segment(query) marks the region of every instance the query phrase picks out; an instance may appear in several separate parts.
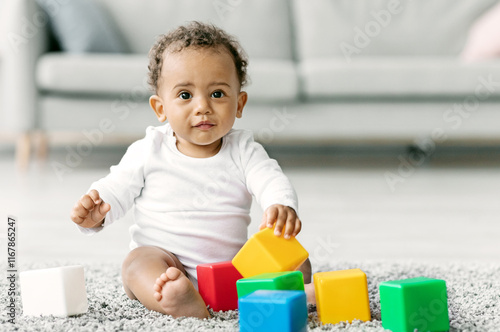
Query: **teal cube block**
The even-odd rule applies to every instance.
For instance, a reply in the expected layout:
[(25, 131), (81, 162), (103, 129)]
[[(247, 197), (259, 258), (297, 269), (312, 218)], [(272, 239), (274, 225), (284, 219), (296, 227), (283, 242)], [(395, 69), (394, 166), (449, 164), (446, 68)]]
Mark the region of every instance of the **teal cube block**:
[(421, 277), (408, 279), (384, 282), (379, 285), (382, 323), (383, 327), (394, 332), (412, 332), (416, 329), (419, 331), (427, 331), (436, 332), (449, 330), (449, 322), (447, 298), (446, 283), (444, 280)]
[(306, 295), (304, 291), (263, 290), (258, 290), (239, 299), (239, 315), (240, 331), (245, 332), (255, 331), (262, 332), (307, 332), (307, 320), (308, 316)]
[(298, 271), (289, 271), (287, 272), (265, 273), (250, 277), (241, 279), (236, 282), (238, 297), (239, 298), (258, 290), (295, 290), (304, 291), (304, 281), (302, 272)]

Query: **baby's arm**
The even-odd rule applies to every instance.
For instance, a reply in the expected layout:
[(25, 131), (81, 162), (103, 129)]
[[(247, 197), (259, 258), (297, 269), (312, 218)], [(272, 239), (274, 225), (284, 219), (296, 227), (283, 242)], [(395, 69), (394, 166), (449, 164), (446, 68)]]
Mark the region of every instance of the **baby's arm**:
[(145, 180), (144, 166), (149, 156), (156, 147), (162, 136), (152, 127), (147, 129), (145, 138), (135, 142), (128, 148), (118, 165), (112, 166), (109, 174), (105, 177), (93, 183), (90, 187), (88, 194), (83, 196), (75, 205), (71, 214), (71, 220), (80, 226), (80, 231), (85, 234), (92, 234), (103, 229), (99, 226), (107, 226), (124, 216), (133, 205), (136, 198), (140, 195), (144, 185)]
[(288, 239), (292, 236), (297, 236), (301, 229), (301, 222), (293, 208), (279, 204), (274, 204), (267, 208), (263, 215), (262, 221), (259, 229), (261, 230), (267, 227), (272, 228), (276, 222), (275, 234), (280, 237), (284, 228), (284, 238)]
[(110, 211), (111, 207), (108, 203), (106, 203), (101, 199), (98, 190), (91, 190), (88, 194), (82, 196), (72, 209), (71, 216), (72, 221), (78, 225), (84, 228), (95, 228), (101, 226), (106, 215)]
[(267, 227), (272, 228), (276, 223), (275, 234), (280, 237), (284, 230), (284, 237), (287, 239), (298, 234), (301, 229), (301, 222), (297, 215), (298, 202), (296, 193), (289, 179), (285, 176), (276, 160), (270, 159), (267, 153), (262, 146), (254, 141), (252, 135), (244, 135), (241, 136), (240, 150), (242, 153), (242, 162), (245, 173), (247, 188), (264, 210), (264, 214), (261, 222), (260, 229)]

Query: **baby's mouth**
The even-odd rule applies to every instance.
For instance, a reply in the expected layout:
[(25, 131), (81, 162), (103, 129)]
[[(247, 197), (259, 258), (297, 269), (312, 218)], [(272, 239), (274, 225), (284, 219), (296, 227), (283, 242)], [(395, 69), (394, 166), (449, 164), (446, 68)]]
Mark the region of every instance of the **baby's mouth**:
[(215, 126), (215, 124), (210, 122), (211, 121), (202, 121), (200, 122), (193, 127), (195, 127), (202, 130), (206, 130), (210, 129)]

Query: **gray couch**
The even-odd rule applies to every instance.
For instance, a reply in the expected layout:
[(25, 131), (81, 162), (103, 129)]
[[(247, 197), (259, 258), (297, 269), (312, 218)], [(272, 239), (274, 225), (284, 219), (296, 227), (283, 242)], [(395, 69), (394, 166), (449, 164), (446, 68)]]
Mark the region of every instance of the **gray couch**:
[(63, 133), (70, 133), (74, 143), (102, 144), (120, 139), (130, 141), (142, 136), (147, 126), (160, 124), (146, 102), (150, 94), (145, 80), (147, 69), (147, 53), (156, 36), (190, 20), (210, 21), (237, 36), (249, 55), (251, 85), (247, 87), (249, 103), (236, 127), (253, 129), (257, 139), (266, 144), (459, 144), (500, 143), (500, 59), (466, 64), (459, 59), (471, 25), (498, 1), (492, 0), (376, 0), (218, 0), (210, 1), (96, 0), (106, 32), (94, 32), (94, 38), (110, 37), (120, 45), (94, 45), (95, 41), (83, 40), (84, 46), (79, 45), (83, 31), (72, 27), (85, 18), (86, 10), (68, 8), (72, 1), (65, 0), (43, 1), (45, 11), (33, 0), (5, 0), (8, 19), (4, 20), (3, 45), (3, 74), (6, 90), (2, 110), (7, 113), (5, 127), (14, 133), (46, 133), (52, 143), (62, 136), (64, 144), (69, 144)]

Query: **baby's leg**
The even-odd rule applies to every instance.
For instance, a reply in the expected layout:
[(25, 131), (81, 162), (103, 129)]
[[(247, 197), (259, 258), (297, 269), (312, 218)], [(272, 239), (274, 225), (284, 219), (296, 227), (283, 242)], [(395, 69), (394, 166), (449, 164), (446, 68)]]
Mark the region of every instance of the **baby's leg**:
[(304, 283), (307, 284), (311, 283), (311, 276), (312, 278), (311, 271), (311, 263), (308, 257), (307, 260), (300, 266), (298, 270), (302, 272), (304, 279)]
[(310, 303), (314, 304), (316, 303), (315, 292), (314, 284), (312, 282), (311, 264), (309, 259), (308, 259), (297, 269), (303, 273), (304, 281), (304, 287), (307, 297), (307, 302)]
[(176, 317), (189, 316), (203, 318), (210, 317), (203, 300), (187, 277), (184, 268), (177, 258), (173, 254), (158, 247), (145, 246), (134, 249), (130, 252), (126, 258), (122, 266), (122, 276), (124, 288), (127, 294), (130, 298), (139, 300), (146, 308)]

